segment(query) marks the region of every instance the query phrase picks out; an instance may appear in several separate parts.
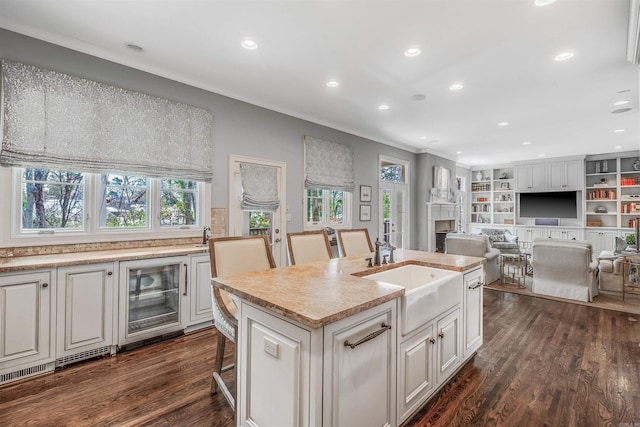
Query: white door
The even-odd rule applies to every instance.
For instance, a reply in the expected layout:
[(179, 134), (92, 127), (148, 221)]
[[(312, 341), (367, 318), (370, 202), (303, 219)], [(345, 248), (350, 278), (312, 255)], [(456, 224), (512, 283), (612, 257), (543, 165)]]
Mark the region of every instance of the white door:
[(383, 236), (383, 241), (391, 244), (399, 249), (408, 247), (408, 242), (406, 237), (407, 213), (407, 185), (384, 182), (381, 182), (380, 187), (381, 212), (379, 216), (381, 219), (379, 234)]
[[(258, 235), (264, 234), (268, 236), (272, 247), (273, 256), (277, 266), (286, 266), (286, 243), (283, 241), (286, 235), (286, 219), (282, 212), (286, 202), (285, 181), (286, 183), (286, 164), (282, 162), (231, 155), (230, 159), (229, 217), (229, 236)], [(242, 182), (240, 172), (240, 163), (250, 163), (255, 165), (272, 167), (277, 170), (277, 184), (280, 206), (274, 211), (243, 210), (241, 206), (242, 192)]]

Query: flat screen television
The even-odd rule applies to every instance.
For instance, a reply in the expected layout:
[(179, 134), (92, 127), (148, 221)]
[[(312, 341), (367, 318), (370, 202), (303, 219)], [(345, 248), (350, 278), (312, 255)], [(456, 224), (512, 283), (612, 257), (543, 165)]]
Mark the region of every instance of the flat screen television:
[(525, 218), (578, 218), (577, 195), (577, 191), (569, 191), (565, 192), (524, 193), (519, 193), (519, 216)]

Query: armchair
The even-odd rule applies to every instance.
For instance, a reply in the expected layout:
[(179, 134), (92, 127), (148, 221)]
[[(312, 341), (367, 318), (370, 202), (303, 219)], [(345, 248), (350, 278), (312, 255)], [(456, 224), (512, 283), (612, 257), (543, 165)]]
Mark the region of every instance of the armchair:
[(593, 259), (591, 242), (586, 241), (580, 241), (553, 239), (546, 238), (533, 241), (531, 263), (534, 271), (532, 286), (533, 293), (588, 302), (592, 301), (593, 297), (598, 295), (598, 288), (596, 278), (598, 267), (598, 261)]
[(500, 278), (499, 263), (498, 265), (500, 251), (496, 248), (492, 248), (490, 242), (489, 237), (485, 235), (477, 235), (457, 234), (453, 233), (446, 236), (445, 243), (445, 253), (451, 254), (480, 257), (486, 258), (486, 263), (484, 264), (485, 284), (490, 284)]

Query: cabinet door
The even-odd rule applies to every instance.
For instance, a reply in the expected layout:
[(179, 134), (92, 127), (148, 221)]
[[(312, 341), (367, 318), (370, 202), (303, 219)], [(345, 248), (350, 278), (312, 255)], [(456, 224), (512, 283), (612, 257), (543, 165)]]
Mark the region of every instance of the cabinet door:
[(538, 191), (542, 191), (546, 190), (547, 183), (546, 182), (546, 165), (543, 163), (539, 164), (534, 164), (530, 165), (531, 167), (531, 178), (530, 183), (531, 187), (530, 189)]
[(516, 179), (515, 185), (517, 191), (531, 191), (531, 169), (530, 165), (518, 165), (514, 167), (515, 181)]
[(54, 311), (52, 305), (55, 301), (51, 294), (55, 291), (55, 283), (51, 283), (52, 276), (50, 271), (10, 275), (0, 275), (0, 351), (0, 373), (4, 373), (10, 370), (14, 366), (52, 361), (54, 357), (54, 342), (52, 338), (55, 322), (52, 318)]
[(189, 318), (187, 324), (192, 325), (205, 322), (209, 322), (213, 320), (211, 294), (211, 276), (210, 261), (208, 256), (193, 256), (190, 263), (189, 280), (189, 286), (184, 291), (189, 299)]
[(552, 162), (548, 164), (549, 180), (549, 190), (563, 190), (566, 186), (566, 169), (565, 162)]
[(584, 178), (583, 173), (583, 160), (565, 161), (565, 185), (564, 190), (580, 190), (583, 186), (583, 182)]
[[(58, 332), (56, 357), (58, 358), (99, 348), (115, 345), (113, 329), (114, 311), (118, 309), (114, 301), (114, 264), (110, 263), (58, 268), (58, 295), (57, 326)], [(111, 349), (107, 349), (104, 353), (108, 354)]]
[(458, 308), (438, 320), (436, 328), (437, 332), (437, 384), (441, 384), (450, 375), (455, 371), (460, 364), (462, 359), (461, 357), (460, 320), (460, 309)]
[(464, 275), (464, 299), (463, 303), (464, 311), (464, 357), (465, 359), (474, 352), (482, 345), (483, 339), (483, 285), (482, 281), (483, 273), (483, 268), (479, 268)]
[(404, 341), (400, 346), (398, 365), (398, 425), (405, 421), (426, 399), (434, 389), (434, 354), (435, 339), (433, 335), (433, 323), (429, 325)]
[(247, 304), (243, 302), (241, 306), (241, 330), (246, 332), (245, 337), (238, 335), (242, 342), (237, 344), (239, 348), (238, 357), (239, 374), (237, 388), (239, 425), (264, 426), (310, 426), (310, 404), (311, 336), (310, 332)]
[[(395, 299), (392, 306), (387, 303), (325, 327), (324, 336), (324, 350), (323, 426), (395, 426), (396, 418), (396, 312)], [(376, 334), (373, 338), (356, 345), (371, 334)], [(382, 324), (392, 327), (387, 329)]]

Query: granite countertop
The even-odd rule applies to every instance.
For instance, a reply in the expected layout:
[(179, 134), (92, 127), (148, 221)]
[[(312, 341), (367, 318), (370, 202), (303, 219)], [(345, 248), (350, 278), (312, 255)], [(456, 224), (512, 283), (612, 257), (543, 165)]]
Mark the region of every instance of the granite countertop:
[(397, 250), (395, 254), (396, 263), (379, 267), (368, 268), (363, 256), (332, 259), (328, 262), (320, 262), (246, 273), (223, 277), (212, 278), (212, 285), (225, 290), (241, 298), (298, 322), (311, 328), (319, 328), (404, 295), (405, 291), (403, 287), (362, 278), (363, 276), (409, 264), (414, 264), (457, 271), (465, 271), (481, 265), (486, 261), (482, 258), (407, 250)]
[(133, 260), (207, 253), (209, 247), (199, 245), (190, 244), (186, 245), (178, 245), (136, 248), (106, 250), (42, 255), (0, 258), (0, 273), (31, 270), (38, 269), (107, 262)]

